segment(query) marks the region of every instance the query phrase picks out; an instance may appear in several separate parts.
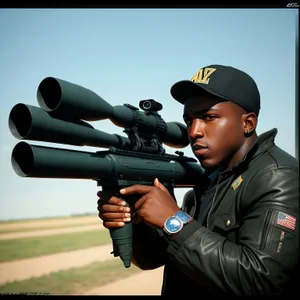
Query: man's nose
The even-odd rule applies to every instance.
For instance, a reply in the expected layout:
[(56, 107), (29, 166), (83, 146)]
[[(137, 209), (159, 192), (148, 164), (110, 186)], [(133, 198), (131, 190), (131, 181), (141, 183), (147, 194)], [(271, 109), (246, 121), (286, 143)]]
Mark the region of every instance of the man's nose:
[(190, 139), (193, 140), (197, 138), (205, 136), (204, 135), (204, 133), (203, 120), (199, 119), (194, 119), (192, 122), (191, 126), (189, 127), (188, 134)]

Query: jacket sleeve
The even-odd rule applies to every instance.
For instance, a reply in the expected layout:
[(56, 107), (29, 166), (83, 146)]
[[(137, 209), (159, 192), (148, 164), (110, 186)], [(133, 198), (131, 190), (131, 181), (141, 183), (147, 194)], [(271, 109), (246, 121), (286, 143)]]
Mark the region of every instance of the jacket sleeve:
[(299, 180), (298, 169), (276, 167), (271, 169), (262, 171), (249, 182), (247, 188), (247, 198), (245, 192), (241, 201), (249, 202), (248, 210), (241, 217), (241, 223), (236, 232), (238, 243), (233, 243), (226, 238), (202, 226), (195, 220), (186, 225), (180, 233), (176, 235), (170, 243), (167, 252), (173, 264), (194, 281), (218, 294), (228, 294), (244, 296), (263, 295), (277, 295), (283, 291), (289, 280), (290, 282), (298, 269), (299, 257)]
[(157, 268), (161, 266), (165, 263), (166, 250), (168, 246), (168, 242), (160, 230), (154, 228), (149, 226), (142, 222), (136, 224), (133, 223), (133, 234), (132, 249), (133, 257), (132, 262), (138, 267), (143, 270), (149, 270)]

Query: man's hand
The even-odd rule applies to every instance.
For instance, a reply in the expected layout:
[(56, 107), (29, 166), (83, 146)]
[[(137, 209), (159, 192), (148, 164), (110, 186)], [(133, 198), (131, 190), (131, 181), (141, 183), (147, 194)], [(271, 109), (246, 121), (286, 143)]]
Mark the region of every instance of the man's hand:
[(107, 201), (103, 200), (102, 197), (101, 192), (100, 190), (97, 194), (99, 198), (98, 202), (98, 207), (99, 215), (98, 213), (99, 218), (103, 220), (103, 226), (108, 229), (113, 228), (123, 227), (125, 223), (125, 222), (129, 222), (131, 219), (131, 211), (130, 207), (126, 207), (126, 202), (114, 196), (112, 197)]
[(154, 181), (154, 186), (138, 185), (134, 185), (120, 190), (121, 195), (139, 194), (143, 195), (140, 199), (133, 204), (134, 209), (138, 215), (144, 222), (148, 224), (156, 227), (162, 229), (165, 221), (167, 218), (173, 215), (180, 210), (175, 201), (163, 184), (161, 184), (157, 178)]

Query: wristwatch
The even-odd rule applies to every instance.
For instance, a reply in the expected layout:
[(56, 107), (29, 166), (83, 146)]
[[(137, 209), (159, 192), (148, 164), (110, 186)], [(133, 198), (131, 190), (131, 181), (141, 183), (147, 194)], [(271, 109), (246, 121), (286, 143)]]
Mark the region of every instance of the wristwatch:
[(190, 215), (183, 211), (180, 211), (176, 212), (174, 216), (178, 217), (179, 218), (180, 218), (183, 223), (184, 224), (185, 224), (189, 223), (192, 219), (192, 217)]
[(169, 236), (177, 233), (180, 232), (184, 225), (191, 221), (192, 219), (192, 217), (186, 213), (182, 211), (179, 211), (175, 213), (175, 215), (170, 217), (165, 221), (163, 229), (164, 232), (169, 235)]

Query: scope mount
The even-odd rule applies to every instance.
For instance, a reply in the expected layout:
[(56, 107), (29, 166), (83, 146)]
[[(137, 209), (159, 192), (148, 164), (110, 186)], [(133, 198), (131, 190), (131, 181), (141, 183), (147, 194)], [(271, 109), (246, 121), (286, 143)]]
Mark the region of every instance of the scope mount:
[[(144, 112), (139, 111), (139, 109), (131, 104), (123, 104), (132, 110), (133, 114), (133, 126), (124, 128), (124, 133), (126, 133), (131, 143), (130, 147), (132, 151), (164, 155), (165, 150), (162, 144), (159, 140), (159, 133), (165, 133), (167, 130), (167, 124), (157, 112), (162, 109), (162, 104), (161, 104), (153, 99), (148, 99), (146, 100), (141, 100), (139, 104), (140, 107)], [(146, 128), (142, 126), (142, 114), (149, 116), (151, 115), (155, 120), (157, 126), (154, 132), (150, 132)]]

